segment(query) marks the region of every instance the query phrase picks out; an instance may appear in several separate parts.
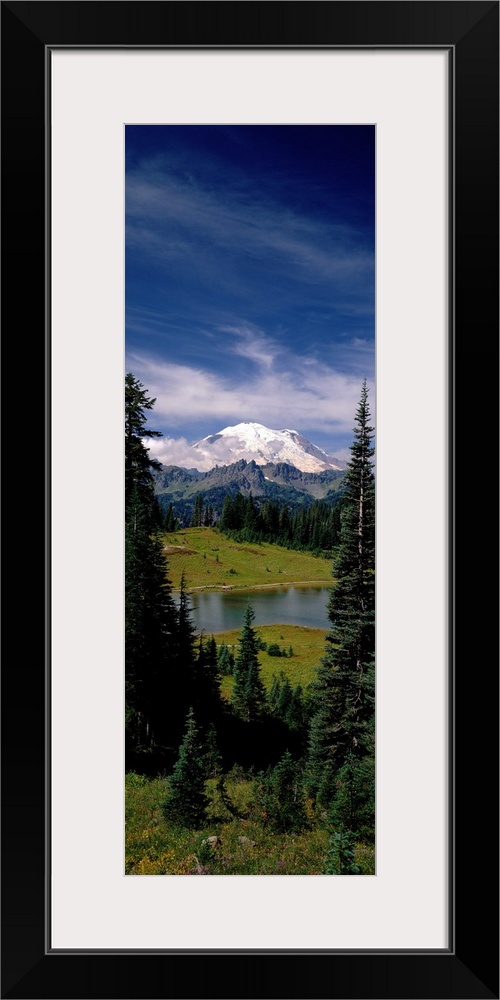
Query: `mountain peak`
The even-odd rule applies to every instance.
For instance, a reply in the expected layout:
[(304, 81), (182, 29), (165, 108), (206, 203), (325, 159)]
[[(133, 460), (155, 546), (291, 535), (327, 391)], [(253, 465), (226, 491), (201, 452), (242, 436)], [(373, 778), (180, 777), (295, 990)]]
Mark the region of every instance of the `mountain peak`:
[(235, 425), (228, 426), (219, 431), (200, 440), (193, 445), (193, 450), (202, 460), (205, 466), (209, 462), (213, 465), (237, 461), (241, 459), (261, 465), (272, 463), (286, 463), (304, 472), (321, 472), (329, 469), (340, 470), (345, 469), (345, 463), (329, 455), (322, 449), (313, 444), (295, 430), (288, 429), (276, 430), (254, 421), (244, 421)]

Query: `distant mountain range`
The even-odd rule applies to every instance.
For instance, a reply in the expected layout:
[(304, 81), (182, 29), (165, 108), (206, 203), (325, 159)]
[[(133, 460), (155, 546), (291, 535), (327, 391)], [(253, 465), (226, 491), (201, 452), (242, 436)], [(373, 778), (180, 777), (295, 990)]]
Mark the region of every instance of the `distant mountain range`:
[[(206, 472), (169, 465), (155, 473), (155, 487), (158, 499), (165, 510), (171, 501), (177, 515), (185, 523), (189, 522), (197, 493), (203, 493), (204, 505), (210, 505), (220, 514), (226, 493), (235, 496), (239, 492), (247, 496), (251, 492), (256, 501), (273, 500), (280, 505), (286, 504), (293, 510), (319, 499), (335, 504), (340, 494), (346, 463), (329, 455), (292, 429), (277, 431), (256, 423), (241, 423), (209, 436), (193, 445), (193, 457), (198, 452), (204, 463), (211, 458), (214, 462), (213, 468)], [(223, 455), (235, 456), (236, 460), (220, 465), (217, 460)]]

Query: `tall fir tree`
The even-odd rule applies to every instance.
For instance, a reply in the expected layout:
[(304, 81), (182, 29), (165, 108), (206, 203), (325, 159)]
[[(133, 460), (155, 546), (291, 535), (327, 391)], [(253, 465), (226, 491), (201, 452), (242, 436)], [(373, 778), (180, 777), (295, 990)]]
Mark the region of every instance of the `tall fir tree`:
[(152, 409), (155, 400), (149, 398), (144, 387), (131, 373), (127, 373), (125, 381), (125, 668), (127, 755), (154, 748), (165, 741), (166, 712), (160, 708), (168, 686), (167, 668), (173, 648), (177, 626), (177, 615), (167, 574), (168, 568), (158, 534), (159, 516), (154, 491), (153, 473), (159, 463), (150, 458), (144, 439), (161, 436), (160, 432), (149, 430), (146, 426), (146, 412)]
[(157, 527), (160, 522), (159, 509), (155, 499), (153, 471), (161, 469), (161, 463), (151, 458), (144, 440), (162, 437), (161, 432), (149, 429), (147, 425), (147, 412), (153, 409), (156, 399), (149, 397), (144, 386), (132, 373), (128, 372), (125, 378), (125, 502), (126, 520), (133, 522), (137, 509), (137, 504), (140, 503), (150, 519), (150, 527)]
[(190, 525), (192, 527), (201, 527), (203, 520), (203, 498), (202, 494), (198, 492), (196, 495), (194, 508), (192, 517)]
[(375, 637), (375, 486), (372, 457), (374, 453), (367, 388), (365, 379), (357, 412), (350, 460), (345, 478), (339, 549), (333, 571), (336, 578), (328, 606), (328, 615), (331, 625), (327, 640), (327, 649), (313, 685), (313, 712), (309, 734), (308, 781), (310, 791), (322, 805), (329, 806), (336, 793), (336, 776), (348, 758), (361, 759), (374, 753), (374, 659)]
[(243, 628), (239, 640), (240, 647), (233, 669), (234, 684), (231, 701), (233, 708), (240, 717), (246, 721), (251, 722), (260, 718), (265, 710), (266, 700), (266, 692), (261, 678), (257, 653), (258, 649), (258, 637), (252, 625), (256, 615), (249, 603), (245, 612)]
[(193, 678), (194, 676), (193, 704), (200, 727), (205, 731), (212, 724), (218, 721), (223, 710), (220, 687), (221, 677), (217, 660), (217, 646), (214, 636), (204, 642), (202, 632), (199, 638), (197, 655), (195, 660)]
[(172, 700), (172, 678), (168, 668), (176, 642), (177, 616), (170, 583), (166, 574), (166, 565), (161, 542), (156, 534), (150, 535), (148, 528), (148, 516), (142, 505), (138, 505), (135, 527), (127, 526), (125, 541), (125, 645), (127, 728), (129, 749), (150, 749), (155, 745), (164, 745), (166, 738), (165, 728), (168, 717), (168, 706)]
[(187, 714), (185, 731), (179, 750), (179, 754), (170, 779), (170, 791), (162, 806), (162, 812), (166, 819), (176, 824), (197, 829), (204, 821), (209, 797), (205, 794), (206, 754), (202, 746), (192, 707)]

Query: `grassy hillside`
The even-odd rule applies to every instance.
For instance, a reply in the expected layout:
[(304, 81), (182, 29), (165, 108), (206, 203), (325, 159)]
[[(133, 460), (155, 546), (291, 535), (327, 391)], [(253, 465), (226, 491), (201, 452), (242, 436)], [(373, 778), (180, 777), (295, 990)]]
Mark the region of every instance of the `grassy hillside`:
[(258, 544), (236, 543), (212, 528), (201, 527), (184, 529), (164, 536), (165, 548), (169, 569), (169, 576), (176, 590), (179, 586), (183, 571), (188, 589), (215, 589), (223, 587), (238, 589), (295, 583), (322, 583), (329, 586), (332, 582), (332, 564), (330, 560), (266, 543)]
[[(325, 641), (326, 631), (299, 625), (279, 625), (257, 626), (256, 631), (262, 640), (268, 645), (275, 643), (282, 649), (293, 649), (293, 656), (281, 657), (269, 656), (268, 652), (260, 650), (258, 656), (262, 678), (268, 691), (271, 686), (274, 675), (279, 676), (282, 670), (294, 688), (299, 683), (304, 690), (315, 676), (316, 669), (325, 650)], [(215, 635), (217, 643), (225, 642), (236, 656), (239, 648), (238, 639), (241, 630), (233, 630)], [(230, 676), (222, 677), (222, 694), (229, 699), (232, 690), (233, 680)]]
[[(227, 778), (227, 791), (239, 814), (237, 818), (229, 814), (220, 799), (213, 780), (206, 782), (206, 791), (211, 800), (206, 823), (200, 830), (175, 827), (167, 823), (162, 815), (161, 806), (168, 792), (168, 779), (151, 779), (132, 773), (126, 775), (126, 849), (125, 872), (132, 875), (188, 875), (192, 874), (235, 875), (311, 875), (323, 873), (329, 838), (324, 827), (324, 818), (315, 816), (310, 802), (305, 803), (310, 826), (297, 833), (280, 834), (270, 831), (257, 799), (254, 782), (235, 770)], [(355, 847), (355, 859), (363, 874), (374, 874), (374, 848), (360, 843)], [(201, 841), (214, 835), (221, 841), (210, 851)]]

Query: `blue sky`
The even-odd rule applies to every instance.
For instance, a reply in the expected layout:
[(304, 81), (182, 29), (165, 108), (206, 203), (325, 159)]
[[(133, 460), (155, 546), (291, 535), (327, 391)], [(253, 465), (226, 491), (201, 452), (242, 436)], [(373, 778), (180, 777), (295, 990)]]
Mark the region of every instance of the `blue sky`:
[(274, 428), (293, 428), (330, 453), (347, 458), (363, 376), (367, 376), (374, 418), (375, 314), (375, 131), (373, 126), (140, 126), (126, 126), (126, 366), (157, 399), (149, 425), (165, 435), (154, 444), (154, 454), (165, 463), (192, 465), (188, 446), (202, 437), (243, 420), (257, 421)]

